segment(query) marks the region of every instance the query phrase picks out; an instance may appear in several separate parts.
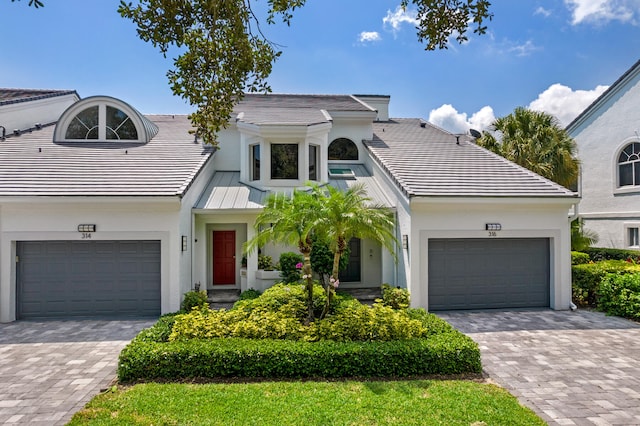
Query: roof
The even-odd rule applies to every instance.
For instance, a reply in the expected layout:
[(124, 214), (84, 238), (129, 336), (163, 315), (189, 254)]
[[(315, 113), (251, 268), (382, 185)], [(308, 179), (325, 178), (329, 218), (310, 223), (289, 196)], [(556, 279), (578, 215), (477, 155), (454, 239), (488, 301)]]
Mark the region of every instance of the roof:
[(264, 124), (277, 125), (310, 125), (331, 122), (331, 115), (322, 111), (333, 112), (375, 113), (375, 110), (351, 95), (307, 95), (285, 94), (248, 94), (234, 107), (234, 115), (237, 121), (260, 125)]
[(192, 126), (186, 116), (154, 115), (146, 117), (157, 125), (160, 131), (148, 144), (117, 142), (79, 142), (53, 143), (53, 125), (14, 137), (9, 137), (0, 143), (0, 196), (182, 196), (214, 151), (211, 147), (194, 142), (194, 137), (188, 133)]
[(408, 197), (425, 196), (512, 197), (578, 197), (575, 193), (557, 184), (478, 146), (464, 137), (460, 137), (460, 143), (456, 144), (456, 136), (419, 119), (393, 119), (388, 122), (373, 124), (374, 134), (372, 141), (365, 141), (365, 145), (379, 165), (389, 174), (399, 187)]
[[(224, 210), (237, 209), (262, 209), (270, 192), (257, 189), (240, 182), (240, 173), (231, 171), (216, 172), (194, 207), (196, 209)], [(389, 208), (394, 207), (385, 193), (375, 180), (368, 172), (364, 166), (359, 164), (340, 164), (341, 168), (351, 168), (355, 175), (354, 179), (330, 179), (329, 184), (339, 189), (346, 189), (356, 183), (363, 183), (367, 194), (371, 199), (372, 204)]]
[(640, 73), (640, 60), (639, 60), (632, 66), (621, 76), (606, 90), (597, 98), (570, 123), (566, 126), (566, 130), (570, 132), (584, 120), (593, 112), (598, 109), (600, 105), (607, 101), (611, 97), (615, 95), (626, 82), (632, 78), (637, 74)]
[(4, 105), (25, 102), (66, 95), (74, 94), (79, 97), (75, 90), (58, 90), (36, 89), (22, 89), (0, 88), (0, 105)]

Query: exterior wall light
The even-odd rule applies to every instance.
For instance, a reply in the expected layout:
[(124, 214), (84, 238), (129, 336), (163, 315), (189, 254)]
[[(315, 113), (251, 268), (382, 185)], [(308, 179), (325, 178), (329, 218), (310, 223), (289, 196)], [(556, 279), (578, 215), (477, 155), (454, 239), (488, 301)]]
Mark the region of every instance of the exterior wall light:
[(77, 230), (79, 231), (77, 232), (85, 233), (96, 232), (96, 225), (94, 224), (79, 224)]
[(490, 231), (500, 231), (501, 229), (501, 224), (499, 223), (489, 223), (485, 224), (485, 230)]
[(185, 236), (183, 235), (181, 239), (182, 251), (187, 251), (187, 236)]
[(407, 234), (403, 234), (402, 237), (402, 245), (403, 249), (408, 250), (408, 236)]

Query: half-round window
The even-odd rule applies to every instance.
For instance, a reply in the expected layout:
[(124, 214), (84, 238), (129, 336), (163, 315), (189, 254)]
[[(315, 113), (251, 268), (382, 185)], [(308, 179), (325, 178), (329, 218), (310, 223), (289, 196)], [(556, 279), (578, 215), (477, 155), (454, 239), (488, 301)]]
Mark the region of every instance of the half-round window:
[(83, 141), (120, 142), (136, 142), (145, 143), (152, 139), (158, 132), (157, 124), (152, 122), (126, 103), (114, 98), (103, 96), (96, 96), (83, 99), (70, 106), (62, 115), (56, 125), (54, 136), (54, 142), (78, 142)]
[(640, 186), (640, 143), (635, 142), (626, 146), (619, 155), (618, 162), (618, 179), (619, 187), (628, 186)]
[(358, 149), (355, 143), (349, 139), (345, 138), (339, 138), (330, 143), (328, 149), (328, 160), (358, 160)]

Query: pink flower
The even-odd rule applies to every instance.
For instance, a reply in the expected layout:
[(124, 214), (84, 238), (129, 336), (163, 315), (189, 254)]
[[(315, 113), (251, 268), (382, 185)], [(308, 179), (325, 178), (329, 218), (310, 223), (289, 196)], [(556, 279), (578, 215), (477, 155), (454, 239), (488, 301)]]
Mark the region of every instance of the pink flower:
[(333, 284), (334, 288), (338, 288), (339, 284), (339, 280), (335, 280), (335, 282)]
[(296, 269), (301, 269), (303, 267), (303, 263), (300, 262), (296, 264)]

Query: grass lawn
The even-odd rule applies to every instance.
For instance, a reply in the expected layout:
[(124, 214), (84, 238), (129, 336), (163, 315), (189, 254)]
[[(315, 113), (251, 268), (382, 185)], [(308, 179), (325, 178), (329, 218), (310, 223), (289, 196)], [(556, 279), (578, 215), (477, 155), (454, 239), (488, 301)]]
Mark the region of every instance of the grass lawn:
[(141, 384), (97, 396), (81, 411), (74, 416), (70, 425), (152, 425), (406, 425), (542, 425), (546, 424), (530, 410), (519, 405), (518, 401), (506, 391), (496, 386), (468, 381), (411, 380), (407, 381), (272, 382), (241, 384), (159, 384), (155, 383)]

